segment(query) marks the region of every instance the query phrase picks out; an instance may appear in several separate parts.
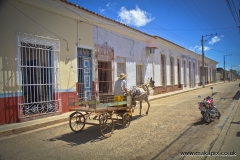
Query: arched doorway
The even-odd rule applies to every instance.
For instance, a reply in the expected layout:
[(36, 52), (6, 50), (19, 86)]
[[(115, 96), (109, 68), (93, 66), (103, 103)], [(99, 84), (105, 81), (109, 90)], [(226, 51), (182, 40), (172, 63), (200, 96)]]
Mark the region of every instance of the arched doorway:
[(184, 59), (183, 63), (183, 67), (184, 77), (184, 87), (188, 86), (187, 85), (186, 78), (186, 61)]
[(162, 54), (161, 57), (161, 73), (162, 87), (165, 91), (166, 89), (166, 59), (165, 55)]
[(181, 69), (180, 65), (181, 67), (180, 62), (180, 58), (178, 58), (177, 61), (177, 68), (178, 82), (178, 88), (181, 88)]
[(173, 89), (174, 87), (174, 79), (175, 81), (174, 72), (174, 59), (171, 55), (170, 58), (170, 82)]
[(191, 70), (191, 61), (189, 61), (189, 86), (191, 89), (192, 85), (192, 78), (191, 75), (192, 77)]
[(196, 68), (195, 70), (196, 66), (195, 68), (195, 63), (193, 63), (193, 85), (195, 88), (196, 84)]

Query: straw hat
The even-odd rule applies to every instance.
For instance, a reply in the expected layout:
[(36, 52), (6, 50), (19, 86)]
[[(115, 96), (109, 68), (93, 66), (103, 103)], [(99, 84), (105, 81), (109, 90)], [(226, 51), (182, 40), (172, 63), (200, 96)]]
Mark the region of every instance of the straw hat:
[(128, 75), (126, 75), (123, 73), (122, 72), (118, 78), (119, 79), (123, 79)]

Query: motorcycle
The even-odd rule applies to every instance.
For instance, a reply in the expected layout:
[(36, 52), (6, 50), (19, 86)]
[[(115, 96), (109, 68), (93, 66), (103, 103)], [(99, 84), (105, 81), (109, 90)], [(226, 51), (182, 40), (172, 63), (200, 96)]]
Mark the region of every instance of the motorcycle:
[[(221, 115), (218, 109), (214, 104), (212, 96), (214, 96), (214, 95), (218, 93), (217, 92), (213, 93), (211, 95), (211, 96), (207, 96), (202, 102), (198, 102), (199, 107), (199, 111), (200, 110), (204, 121), (208, 123), (210, 123), (212, 119), (216, 118), (216, 116), (219, 120)], [(213, 92), (213, 87), (210, 88), (212, 91)], [(201, 98), (200, 94), (198, 97), (199, 98)]]

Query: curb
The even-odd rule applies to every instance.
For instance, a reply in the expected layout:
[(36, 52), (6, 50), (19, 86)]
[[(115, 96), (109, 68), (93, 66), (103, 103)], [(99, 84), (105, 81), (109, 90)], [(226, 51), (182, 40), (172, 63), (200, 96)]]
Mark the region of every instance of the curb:
[[(236, 111), (240, 106), (240, 98), (237, 103), (231, 113), (221, 132), (219, 135), (210, 152), (219, 152), (220, 149), (226, 136), (232, 121), (236, 113)], [(213, 156), (215, 157), (207, 157), (206, 160), (215, 160), (217, 156)]]
[[(149, 97), (149, 101), (153, 101), (159, 99), (165, 98), (171, 96), (178, 95), (179, 94), (188, 92), (200, 89), (202, 89), (202, 87), (200, 86), (196, 88), (192, 88), (187, 90), (183, 90), (175, 93), (173, 92), (168, 92), (173, 94), (168, 95), (164, 95), (160, 97), (153, 98)], [(216, 83), (205, 85), (205, 87), (216, 85), (224, 83), (225, 82), (219, 82), (217, 83)]]
[(33, 130), (45, 127), (52, 125), (55, 125), (56, 124), (65, 122), (69, 120), (69, 117), (65, 117), (65, 118), (58, 119), (56, 120), (52, 120), (47, 122), (43, 122), (34, 124), (30, 124), (25, 126), (19, 127), (14, 128), (16, 129), (9, 129), (4, 131), (0, 131), (0, 137), (7, 136), (15, 134), (17, 134)]

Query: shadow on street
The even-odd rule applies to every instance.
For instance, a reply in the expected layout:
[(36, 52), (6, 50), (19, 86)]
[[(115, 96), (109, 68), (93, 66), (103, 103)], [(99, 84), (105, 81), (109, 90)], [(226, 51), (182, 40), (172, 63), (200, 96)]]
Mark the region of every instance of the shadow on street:
[[(101, 141), (105, 139), (102, 135), (100, 131), (100, 127), (99, 123), (95, 123), (97, 124), (95, 125), (88, 126), (88, 128), (85, 128), (81, 131), (77, 133), (73, 132), (70, 132), (66, 134), (64, 134), (60, 136), (49, 139), (47, 141), (53, 142), (58, 141), (64, 141), (68, 143), (68, 145), (72, 147), (90, 142), (91, 143), (93, 143)], [(122, 125), (122, 120), (121, 118), (117, 120), (114, 120), (114, 130), (119, 130), (124, 129)], [(137, 120), (144, 116), (145, 115), (139, 116), (141, 115), (133, 116), (131, 122), (135, 120)], [(128, 127), (131, 127), (131, 123), (130, 126)], [(113, 132), (114, 134), (114, 131)]]

